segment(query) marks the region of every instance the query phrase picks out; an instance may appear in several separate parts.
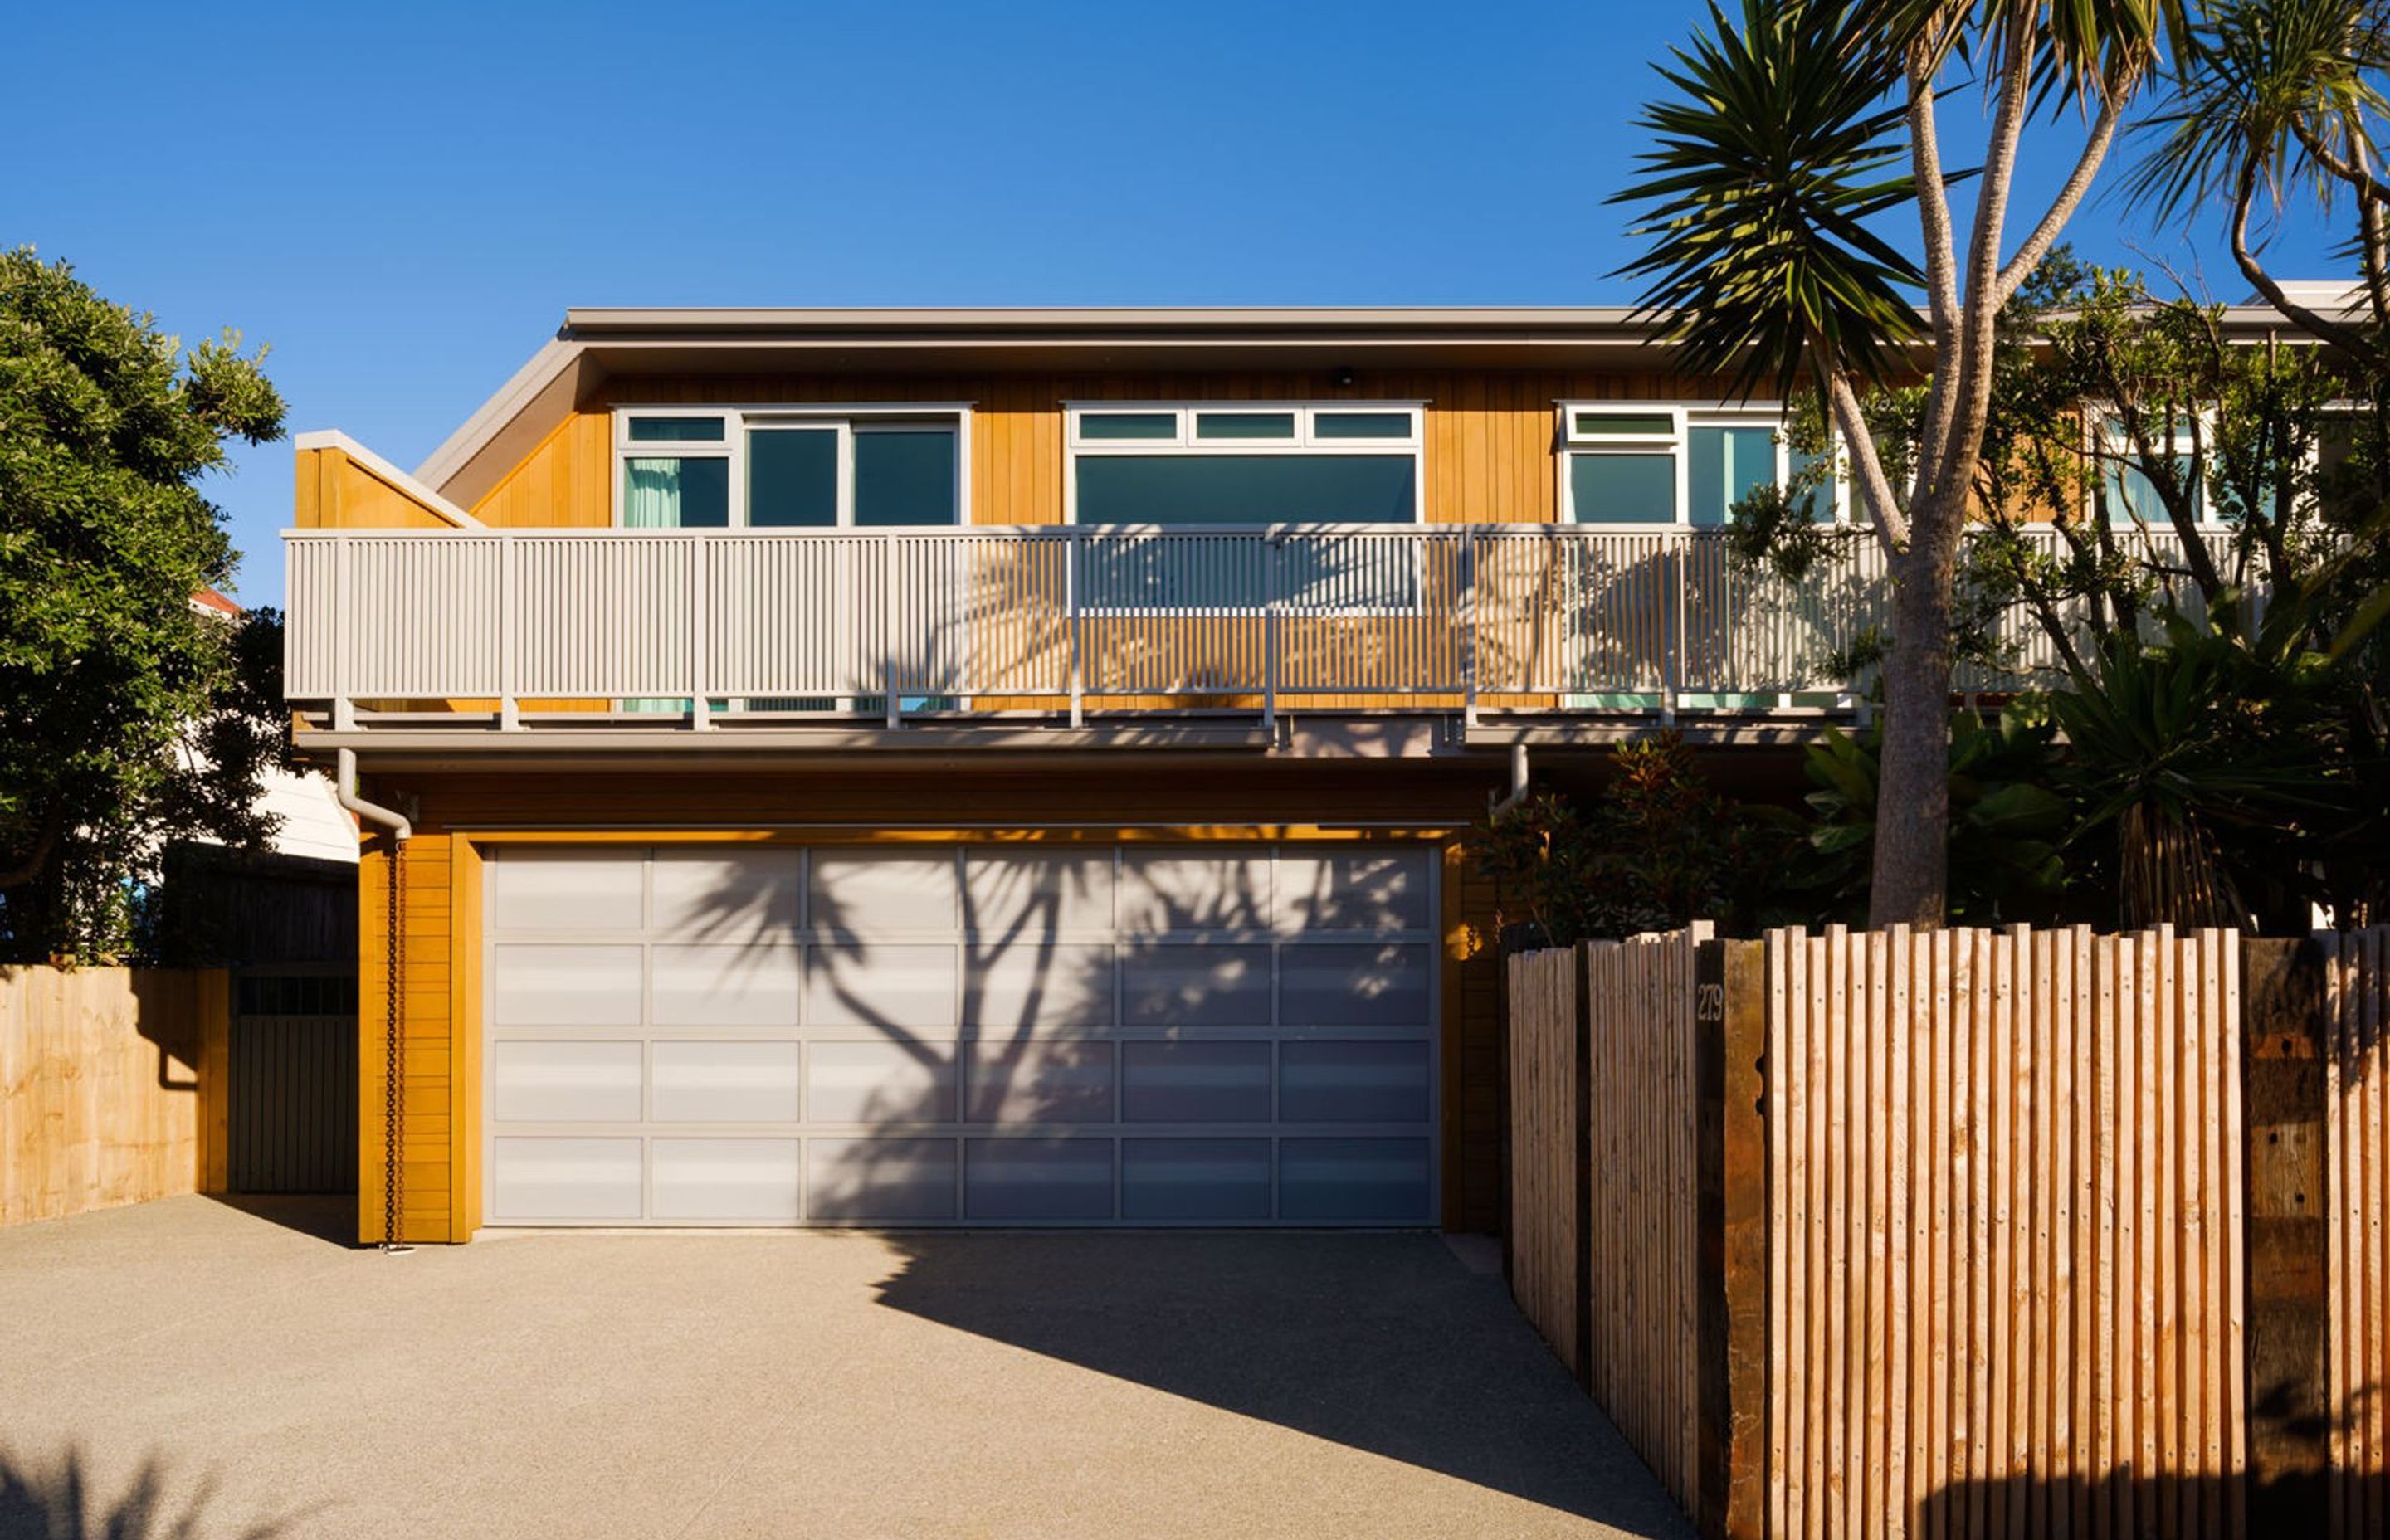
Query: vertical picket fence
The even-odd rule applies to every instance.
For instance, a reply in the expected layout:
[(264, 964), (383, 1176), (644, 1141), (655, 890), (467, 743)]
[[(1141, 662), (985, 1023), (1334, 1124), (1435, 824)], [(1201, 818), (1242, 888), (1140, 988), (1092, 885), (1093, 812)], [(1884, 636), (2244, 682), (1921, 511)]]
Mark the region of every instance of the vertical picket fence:
[(1839, 929), (1710, 943), (1684, 931), (1512, 961), (1513, 1282), (1522, 1305), (1706, 1534), (1753, 1536), (2390, 1535), (2390, 929), (2281, 941), (2213, 931), (2095, 935), (2087, 929), (1857, 932)]
[(1695, 949), (1709, 932), (1704, 924), (1690, 930), (1518, 956), (1510, 960), (1512, 1139), (1510, 1278), (1520, 1306), (1682, 1505), (1696, 1506), (1696, 1235), (1693, 990)]
[(1582, 1378), (1583, 1330), (1579, 1315), (1587, 1296), (1582, 1283), (1584, 1148), (1574, 1136), (1580, 1118), (1579, 1095), (1583, 1083), (1577, 1027), (1581, 963), (1575, 950), (1548, 949), (1511, 956), (1507, 963), (1510, 1017), (1510, 1101), (1514, 1134), (1510, 1149), (1509, 1253), (1510, 1283), (1516, 1303), (1561, 1360)]
[(2244, 1467), (2239, 937), (2219, 931), (2111, 936), (2019, 930), (1786, 933), (1769, 936), (1768, 1534), (1775, 1535), (2232, 1534), (2242, 1508), (2233, 1483)]
[(1621, 1431), (1689, 1511), (1696, 1510), (1697, 1369), (1695, 1290), (1699, 1265), (1695, 1161), (1694, 948), (1709, 936), (1706, 923), (1687, 930), (1590, 945), (1584, 950), (1590, 1086), (1587, 1136), (1590, 1197), (1588, 1351), (1590, 1387)]
[(2329, 1192), (2327, 1287), (2332, 1314), (2328, 1374), (2332, 1424), (2331, 1519), (2334, 1536), (2354, 1537), (2390, 1534), (2390, 1237), (2384, 1212), (2390, 1203), (2390, 927), (2323, 936), (2326, 1014), (2332, 1031), (2325, 1056), (2325, 1164)]

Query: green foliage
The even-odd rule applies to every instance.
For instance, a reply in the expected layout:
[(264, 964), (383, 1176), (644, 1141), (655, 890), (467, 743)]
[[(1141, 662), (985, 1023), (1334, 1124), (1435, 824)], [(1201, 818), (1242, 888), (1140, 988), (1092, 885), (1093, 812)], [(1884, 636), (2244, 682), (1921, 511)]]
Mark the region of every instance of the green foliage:
[[(2059, 768), (2053, 726), (2035, 712), (2020, 705), (1986, 722), (1972, 712), (1954, 715), (1949, 752), (1950, 815), (1947, 910), (1951, 923), (1984, 925), (2046, 918), (2057, 911), (2066, 875), (2057, 847), (2069, 824), (2067, 803), (2052, 785)], [(1784, 889), (1819, 919), (1865, 923), (1875, 837), (1882, 729), (1880, 722), (1856, 736), (1830, 726), (1805, 756), (1805, 771), (1817, 789), (1805, 798), (1811, 815), (1805, 822), (1786, 815), (1780, 820), (1802, 834), (1805, 856), (1783, 875)]]
[(280, 436), (283, 402), (233, 334), (186, 352), (151, 320), (98, 297), (63, 263), (45, 264), (28, 249), (0, 254), (0, 958), (103, 955), (122, 943), (131, 899), (167, 839), (198, 835), (247, 843), (267, 833), (253, 807), (255, 773), (279, 749), (278, 625), (270, 614), (239, 627), (192, 609), (195, 591), (228, 583), (236, 558), (199, 479), (223, 466), (227, 439), (260, 443)]
[(1782, 829), (1721, 796), (1705, 779), (1679, 735), (1670, 732), (1619, 746), (1611, 755), (1611, 778), (1583, 809), (1556, 792), (1536, 792), (1480, 822), (1468, 838), (1469, 859), (1495, 883), (1505, 942), (1514, 945), (1566, 945), (1578, 940), (1673, 929), (1697, 918), (1716, 919), (1729, 930), (1749, 931), (1785, 918), (1760, 901), (1788, 843)]
[(2203, 618), (2165, 610), (2160, 646), (2122, 635), (2109, 638), (2084, 676), (2048, 698), (2070, 749), (2064, 781), (2076, 809), (2071, 840), (2088, 886), (2114, 896), (2116, 924), (2221, 925), (2295, 934), (2307, 929), (2312, 904), (2328, 903), (2345, 914), (2360, 905), (2386, 847), (2380, 756), (2350, 732), (2345, 668), (2303, 641), (2307, 623), (2294, 595), (2254, 625), (2237, 595)]
[(1650, 248), (1621, 275), (1648, 280), (1643, 304), (1677, 313), (1685, 371), (1730, 373), (1742, 394), (1767, 383), (1786, 388), (1821, 348), (1842, 366), (1881, 380), (1899, 371), (1902, 349), (1921, 331), (1908, 298), (1922, 281), (1914, 263), (1870, 226), (1877, 218), (1912, 199), (1915, 188), (1901, 135), (1900, 50), (1880, 45), (1863, 8), (1816, 0), (1744, 0), (1739, 30), (1714, 3), (1710, 27), (1658, 70), (1675, 95), (1646, 109), (1636, 126), (1654, 147), (1639, 154), (1637, 184), (1612, 199), (1648, 205), (1634, 231)]

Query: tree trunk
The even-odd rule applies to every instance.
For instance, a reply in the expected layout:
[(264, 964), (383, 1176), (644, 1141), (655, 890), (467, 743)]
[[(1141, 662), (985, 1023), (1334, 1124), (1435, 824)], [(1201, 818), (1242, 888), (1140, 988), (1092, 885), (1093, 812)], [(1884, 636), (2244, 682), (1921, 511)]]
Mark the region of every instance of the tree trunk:
[(1921, 552), (1912, 552), (1909, 570), (1896, 586), (1893, 603), (1893, 643), (1884, 662), (1884, 734), (1880, 764), (1869, 923), (1873, 929), (1897, 924), (1937, 929), (1944, 920), (1947, 861), (1948, 705), (1952, 674), (1950, 577), (1946, 566)]

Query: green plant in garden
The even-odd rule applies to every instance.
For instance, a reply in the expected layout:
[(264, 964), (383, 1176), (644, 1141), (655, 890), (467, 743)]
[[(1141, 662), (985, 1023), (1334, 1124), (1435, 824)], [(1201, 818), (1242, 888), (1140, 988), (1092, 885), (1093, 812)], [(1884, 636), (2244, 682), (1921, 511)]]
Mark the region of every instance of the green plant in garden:
[(283, 400), (232, 334), (186, 350), (151, 319), (99, 297), (63, 263), (45, 263), (28, 248), (0, 254), (0, 960), (101, 956), (124, 945), (133, 897), (166, 840), (199, 835), (245, 844), (270, 832), (255, 803), (257, 770), (282, 751), (274, 617), (239, 626), (193, 610), (195, 591), (228, 583), (237, 558), (199, 481), (225, 464), (226, 441), (265, 442), (281, 434)]
[[(2054, 726), (2028, 705), (2019, 704), (1986, 721), (1971, 712), (1953, 716), (1947, 768), (1951, 807), (1948, 847), (1949, 916), (1954, 923), (1985, 924), (2045, 919), (2058, 912), (2067, 875), (2058, 848), (2070, 825), (2070, 806), (2055, 785), (2060, 768)], [(1857, 735), (1828, 726), (1822, 740), (1805, 753), (1805, 771), (1817, 789), (1806, 797), (1808, 816), (1777, 814), (1777, 821), (1800, 834), (1802, 856), (1782, 878), (1786, 897), (1814, 919), (1865, 923), (1881, 794), (1882, 729), (1880, 723)]]
[(1674, 929), (1699, 918), (1716, 921), (1734, 933), (1791, 918), (1770, 897), (1788, 839), (1783, 828), (1721, 795), (1707, 780), (1679, 734), (1665, 731), (1614, 749), (1606, 783), (1583, 806), (1551, 791), (1536, 792), (1482, 821), (1468, 839), (1471, 860), (1495, 883), (1505, 942), (1512, 945), (1569, 944), (1578, 940)]
[(2113, 920), (2119, 925), (2225, 926), (2302, 934), (2318, 902), (2349, 912), (2377, 879), (2360, 853), (2384, 850), (2381, 760), (2353, 741), (2346, 714), (2351, 666), (2305, 644), (2308, 620), (2295, 593), (2278, 597), (2262, 622), (2250, 625), (2245, 602), (2229, 594), (2204, 616), (2163, 611), (2164, 641), (2154, 646), (2123, 634), (2108, 639), (2081, 677), (2047, 697), (2050, 715), (2064, 733), (2069, 751), (2063, 778), (2075, 810), (2069, 843), (2092, 888), (2114, 898)]

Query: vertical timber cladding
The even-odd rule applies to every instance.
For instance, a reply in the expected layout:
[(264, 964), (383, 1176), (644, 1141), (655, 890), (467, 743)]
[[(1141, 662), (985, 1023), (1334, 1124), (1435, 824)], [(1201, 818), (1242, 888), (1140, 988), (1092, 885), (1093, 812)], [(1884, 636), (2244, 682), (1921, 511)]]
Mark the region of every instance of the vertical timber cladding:
[(503, 847), (492, 851), (486, 875), (486, 1213), (493, 1225), (706, 1224), (1426, 1225), (1438, 1218), (1440, 855), (1429, 844), (1205, 843)]

